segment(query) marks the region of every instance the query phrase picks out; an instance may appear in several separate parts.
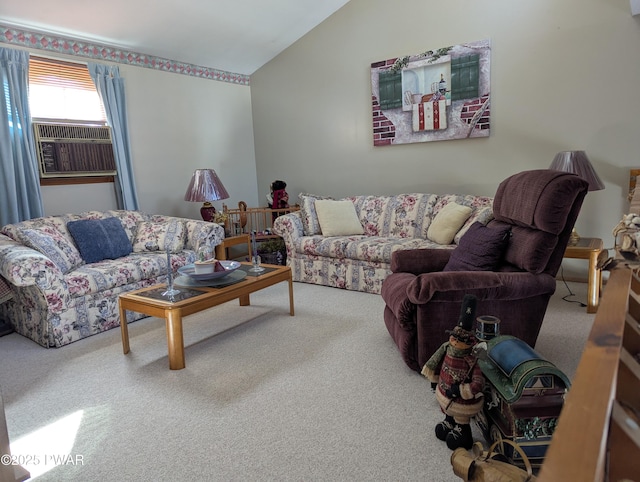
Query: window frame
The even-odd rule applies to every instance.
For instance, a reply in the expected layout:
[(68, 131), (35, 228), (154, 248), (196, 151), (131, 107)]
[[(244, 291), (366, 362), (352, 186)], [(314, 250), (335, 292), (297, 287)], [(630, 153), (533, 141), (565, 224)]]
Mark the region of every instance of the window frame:
[[(54, 86), (59, 86), (71, 89), (95, 93), (96, 99), (99, 103), (100, 118), (86, 119), (73, 118), (68, 119), (63, 115), (58, 115), (54, 117), (33, 116), (33, 108), (31, 108), (39, 167), (40, 185), (79, 184), (102, 182), (113, 182), (117, 173), (117, 165), (113, 170), (105, 171), (90, 171), (79, 169), (72, 169), (68, 171), (61, 171), (45, 172), (43, 155), (36, 128), (36, 124), (51, 124), (59, 126), (92, 126), (109, 128), (103, 103), (97, 91), (95, 84), (88, 71), (86, 63), (58, 59), (35, 54), (31, 54), (29, 62), (29, 87), (31, 91), (35, 85)], [(41, 113), (36, 108), (36, 115)], [(30, 97), (30, 107), (33, 105)]]

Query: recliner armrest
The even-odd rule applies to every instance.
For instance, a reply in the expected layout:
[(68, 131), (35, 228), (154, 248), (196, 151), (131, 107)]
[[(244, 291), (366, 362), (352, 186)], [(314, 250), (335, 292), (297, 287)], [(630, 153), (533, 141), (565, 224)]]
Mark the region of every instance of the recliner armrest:
[(383, 281), (381, 289), (381, 295), (386, 304), (386, 308), (392, 312), (400, 325), (406, 329), (410, 326), (415, 326), (415, 322), (416, 304), (410, 301), (407, 295), (407, 288), (415, 278), (415, 275), (410, 273), (396, 273), (390, 275)]
[(536, 275), (526, 272), (496, 272), (474, 271), (447, 271), (449, 272), (428, 273), (417, 276), (407, 287), (407, 295), (410, 302), (417, 304), (426, 304), (432, 300), (440, 302), (461, 302), (465, 294), (474, 294), (479, 301), (488, 300), (516, 300), (554, 292), (556, 286), (555, 277), (544, 273)]
[(398, 273), (402, 272), (417, 275), (424, 273), (437, 272), (442, 271), (446, 265), (450, 257), (453, 250), (449, 249), (428, 249), (421, 249), (399, 250), (392, 253), (390, 269), (394, 273)]

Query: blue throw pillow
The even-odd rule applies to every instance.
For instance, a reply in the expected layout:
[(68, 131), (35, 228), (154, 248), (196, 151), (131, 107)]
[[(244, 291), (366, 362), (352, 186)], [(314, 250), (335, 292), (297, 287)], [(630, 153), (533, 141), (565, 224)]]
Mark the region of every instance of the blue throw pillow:
[(132, 245), (119, 219), (112, 217), (101, 219), (92, 219), (73, 221), (67, 223), (67, 227), (85, 263), (94, 263), (106, 259), (116, 259), (120, 257), (128, 255), (132, 252)]

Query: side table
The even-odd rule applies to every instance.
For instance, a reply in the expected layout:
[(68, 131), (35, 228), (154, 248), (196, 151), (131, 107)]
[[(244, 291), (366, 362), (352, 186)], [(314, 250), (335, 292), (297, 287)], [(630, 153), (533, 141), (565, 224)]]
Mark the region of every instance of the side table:
[(248, 253), (251, 253), (251, 242), (249, 234), (243, 234), (234, 236), (225, 237), (220, 244), (215, 247), (215, 253), (216, 259), (221, 260), (228, 260), (228, 249), (232, 246), (240, 245), (246, 243), (248, 251)]
[(587, 313), (596, 313), (598, 309), (601, 287), (602, 289), (602, 273), (598, 266), (598, 258), (603, 249), (603, 240), (599, 238), (595, 238), (581, 237), (576, 244), (568, 245), (565, 251), (564, 258), (581, 259), (589, 259), (588, 284), (588, 290)]

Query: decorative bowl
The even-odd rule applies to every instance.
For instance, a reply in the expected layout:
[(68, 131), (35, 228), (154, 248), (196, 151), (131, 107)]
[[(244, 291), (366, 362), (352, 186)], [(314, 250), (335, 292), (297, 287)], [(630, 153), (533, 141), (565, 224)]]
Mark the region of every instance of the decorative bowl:
[(218, 262), (220, 262), (225, 269), (225, 271), (212, 272), (208, 273), (196, 273), (194, 264), (185, 265), (185, 266), (178, 268), (178, 272), (183, 275), (186, 275), (196, 280), (209, 280), (219, 278), (226, 276), (240, 267), (241, 265), (238, 261), (222, 260)]

